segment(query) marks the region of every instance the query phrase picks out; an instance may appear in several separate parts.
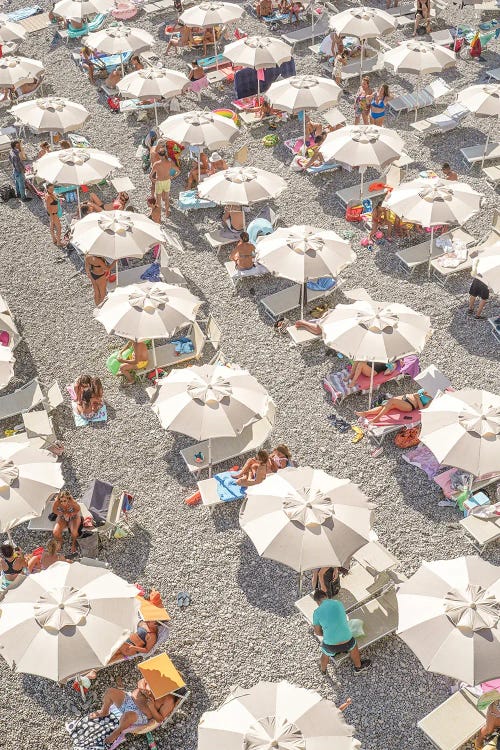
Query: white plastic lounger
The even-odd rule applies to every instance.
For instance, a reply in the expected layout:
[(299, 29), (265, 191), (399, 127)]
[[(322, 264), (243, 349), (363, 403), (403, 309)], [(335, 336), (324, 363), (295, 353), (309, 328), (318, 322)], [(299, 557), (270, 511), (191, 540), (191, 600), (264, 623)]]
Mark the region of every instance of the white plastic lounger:
[(431, 32), (430, 36), (431, 42), (443, 46), (451, 46), (454, 42), (454, 38), (451, 33), (449, 29), (441, 30)]
[[(335, 193), (336, 198), (343, 208), (346, 208), (350, 205), (357, 205), (363, 200), (367, 198), (373, 199), (381, 196), (385, 194), (387, 190), (385, 187), (375, 190), (370, 191), (369, 188), (373, 181), (366, 181), (364, 185), (362, 194), (361, 195), (360, 185), (353, 186), (340, 190)], [(385, 182), (381, 179), (375, 181), (380, 183)]]
[(149, 350), (148, 363), (145, 369), (136, 372), (136, 378), (142, 382), (148, 374), (152, 372), (157, 368), (165, 369), (193, 359), (198, 359), (201, 357), (207, 338), (196, 321), (189, 326), (178, 333), (179, 337), (185, 336), (191, 338), (194, 346), (194, 350), (184, 354), (176, 352), (176, 345), (173, 343), (167, 343), (156, 347), (153, 354), (153, 349)]
[(290, 345), (293, 346), (299, 346), (317, 342), (322, 340), (322, 336), (313, 333), (305, 329), (298, 329), (293, 325), (286, 328), (286, 332), (290, 337), (291, 340)]
[(236, 243), (239, 239), (239, 232), (232, 232), (229, 230), (216, 230), (216, 231), (204, 233), (205, 238), (211, 247), (217, 251), (222, 247), (229, 244)]
[(229, 261), (224, 263), (224, 266), (235, 290), (237, 290), (239, 282), (247, 278), (253, 278), (269, 274), (269, 270), (260, 264), (258, 264), (252, 268), (247, 270), (237, 270), (235, 261)]
[(482, 170), (485, 175), (488, 182), (492, 185), (495, 190), (500, 182), (500, 166), (484, 167)]
[[(410, 275), (419, 267), (429, 263), (430, 245), (430, 237), (427, 241), (411, 247), (402, 250), (396, 253), (401, 270)], [(441, 236), (460, 240), (467, 246), (474, 242), (474, 238), (470, 235), (461, 229), (456, 229)], [(437, 246), (434, 242), (431, 258), (431, 263), (443, 254), (442, 248)]]
[[(260, 300), (266, 314), (274, 321), (289, 312), (300, 306), (302, 288), (300, 284), (295, 284), (285, 289), (265, 297)], [(340, 286), (339, 281), (331, 289), (324, 291), (315, 291), (308, 289), (306, 298), (308, 303), (314, 302), (330, 295)]]
[(486, 150), (484, 145), (476, 145), (460, 149), (463, 161), (471, 167), (478, 163), (483, 161), (483, 155), (484, 157), (484, 161), (490, 161), (500, 158), (500, 143), (496, 142), (490, 142)]
[[(53, 502), (54, 498), (48, 500), (42, 513), (39, 517), (33, 518), (28, 522), (28, 531), (47, 531), (51, 532), (54, 529), (55, 521), (50, 521), (49, 516), (52, 511)], [(81, 514), (83, 518), (87, 517), (91, 515), (89, 509), (84, 504), (79, 502)]]
[(389, 111), (396, 117), (403, 112), (408, 112), (415, 109), (418, 109), (433, 105), (439, 99), (453, 91), (445, 82), (442, 78), (437, 78), (417, 93), (406, 94), (389, 101), (388, 106)]
[[(380, 596), (369, 601), (350, 611), (349, 615), (350, 619), (362, 619), (364, 628), (365, 635), (356, 639), (358, 647), (361, 651), (377, 642), (383, 638), (396, 632), (398, 625), (398, 609), (395, 589), (390, 589)], [(335, 664), (339, 664), (350, 658), (348, 654), (340, 654), (333, 659)]]
[[(266, 418), (258, 420), (244, 429), (238, 436), (229, 438), (215, 438), (211, 440), (210, 449), (210, 458), (212, 466), (247, 453), (256, 451), (264, 444), (271, 430), (274, 416), (270, 419)], [(198, 475), (205, 469), (209, 469), (209, 444), (207, 440), (184, 449), (180, 453), (190, 473)], [(197, 461), (196, 456), (203, 457)]]
[(292, 46), (299, 43), (309, 41), (316, 37), (323, 36), (329, 33), (329, 23), (327, 14), (323, 14), (313, 26), (311, 24), (301, 29), (283, 34), (282, 33), (281, 38)]
[(460, 520), (460, 524), (471, 537), (474, 541), (473, 544), (481, 554), (487, 545), (500, 540), (500, 516), (496, 516), (488, 518), (483, 518), (479, 517), (474, 514), (470, 515)]
[(460, 750), (481, 728), (485, 722), (485, 714), (477, 709), (477, 696), (464, 689), (456, 692), (439, 706), (417, 723), (418, 727), (438, 750)]
[(496, 68), (486, 72), (486, 77), (488, 81), (494, 80), (500, 82), (500, 68)]
[(0, 397), (0, 420), (2, 420), (28, 412), (36, 406), (44, 402), (45, 398), (38, 380), (34, 379), (22, 387), (12, 393), (4, 395)]
[[(372, 49), (372, 54), (365, 57), (363, 57), (363, 74), (368, 74), (382, 70), (384, 66), (383, 54), (373, 53)], [(342, 69), (342, 79), (345, 81), (355, 78), (359, 78), (361, 69), (361, 59), (359, 58), (353, 62), (347, 64)], [(321, 66), (327, 75), (331, 76), (333, 67), (332, 63), (326, 62)], [(370, 52), (369, 48), (366, 49)]]
[(446, 132), (453, 129), (459, 125), (462, 120), (470, 114), (470, 110), (457, 103), (451, 105), (441, 114), (411, 123), (409, 125), (421, 135), (433, 135)]

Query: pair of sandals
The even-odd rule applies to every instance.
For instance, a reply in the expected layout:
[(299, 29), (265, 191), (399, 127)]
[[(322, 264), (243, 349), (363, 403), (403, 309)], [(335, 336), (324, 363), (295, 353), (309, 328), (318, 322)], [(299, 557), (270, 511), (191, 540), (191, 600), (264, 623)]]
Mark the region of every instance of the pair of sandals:
[(177, 596), (177, 605), (182, 608), (186, 607), (190, 604), (191, 600), (189, 593), (185, 592), (179, 592)]
[(339, 432), (344, 433), (348, 431), (352, 427), (347, 421), (340, 417), (334, 414), (326, 416), (328, 420), (332, 426), (339, 430)]

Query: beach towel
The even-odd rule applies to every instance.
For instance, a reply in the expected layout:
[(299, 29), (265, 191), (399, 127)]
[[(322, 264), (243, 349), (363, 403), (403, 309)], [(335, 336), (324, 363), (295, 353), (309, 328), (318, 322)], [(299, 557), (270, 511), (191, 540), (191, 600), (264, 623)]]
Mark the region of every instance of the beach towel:
[(154, 282), (159, 282), (162, 280), (160, 267), (160, 263), (154, 261), (141, 275), (139, 279)]
[(307, 174), (316, 174), (324, 172), (336, 170), (341, 168), (340, 164), (332, 162), (326, 162), (315, 166), (311, 166), (306, 169)]
[(337, 282), (336, 280), (330, 277), (323, 277), (313, 281), (308, 281), (306, 285), (308, 290), (317, 291), (328, 291), (332, 289), (336, 286)]
[(177, 355), (184, 354), (188, 354), (194, 351), (194, 345), (192, 341), (189, 337), (181, 337), (172, 340), (171, 343), (175, 345), (175, 351)]
[(37, 5), (29, 7), (20, 9), (7, 14), (7, 18), (12, 21), (17, 22), (21, 21), (34, 15), (39, 14), (43, 12), (43, 8)]
[(273, 226), (267, 219), (261, 218), (256, 218), (250, 222), (247, 228), (247, 232), (249, 236), (250, 243), (255, 244), (259, 236), (272, 234), (273, 230)]
[(105, 403), (93, 417), (89, 418), (84, 417), (77, 412), (75, 403), (73, 403), (72, 406), (75, 425), (78, 427), (86, 426), (92, 423), (107, 422), (107, 409)]
[(296, 75), (296, 68), (293, 56), (290, 60), (283, 63), (279, 66), (279, 75), (284, 78), (292, 77)]
[(414, 410), (411, 412), (401, 412), (395, 409), (394, 409), (372, 422), (378, 427), (391, 427), (395, 426), (410, 427), (419, 424), (421, 420), (421, 414), (420, 410)]
[(412, 450), (408, 451), (402, 455), (403, 460), (409, 464), (415, 466), (425, 472), (429, 480), (432, 480), (442, 468), (442, 466), (427, 446), (421, 444)]
[(215, 207), (217, 204), (211, 201), (199, 197), (196, 188), (191, 190), (183, 191), (179, 192), (178, 205), (179, 210), (194, 210)]
[(227, 502), (244, 498), (246, 494), (246, 488), (238, 486), (232, 472), (228, 471), (229, 472), (223, 472), (214, 476), (217, 483), (217, 491), (220, 501)]
[(221, 62), (225, 59), (222, 53), (217, 54), (217, 61), (215, 56), (209, 56), (205, 58), (198, 59), (198, 65), (204, 69), (216, 67), (216, 64)]
[[(354, 393), (365, 393), (369, 391), (370, 385), (370, 378), (363, 375), (360, 376), (354, 386), (348, 385), (348, 379), (350, 375), (350, 367), (337, 371), (333, 371), (323, 379), (323, 386), (331, 396), (333, 404)], [(385, 372), (379, 374), (375, 373), (373, 380), (373, 389), (377, 390), (385, 383), (393, 379), (399, 375), (407, 375), (413, 378), (420, 370), (417, 357), (410, 355), (395, 363), (396, 367), (389, 373)]]
[(234, 273), (232, 274), (233, 278), (242, 278), (254, 276), (260, 276), (269, 273), (268, 269), (262, 265), (257, 262), (252, 268), (248, 269), (235, 269)]
[(97, 719), (91, 719), (86, 716), (67, 722), (65, 726), (73, 742), (73, 750), (103, 750), (109, 747), (104, 741), (106, 737), (114, 731), (118, 727), (120, 714), (113, 706), (109, 716)]

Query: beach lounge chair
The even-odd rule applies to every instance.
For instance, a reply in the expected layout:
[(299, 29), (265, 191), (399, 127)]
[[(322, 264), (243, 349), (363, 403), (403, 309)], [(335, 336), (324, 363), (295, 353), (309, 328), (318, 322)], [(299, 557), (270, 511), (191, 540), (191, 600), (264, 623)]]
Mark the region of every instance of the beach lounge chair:
[[(145, 265), (136, 266), (119, 271), (118, 276), (113, 282), (108, 281), (108, 290), (112, 290), (118, 286), (121, 287), (136, 283), (142, 283), (141, 275), (149, 268), (151, 264), (143, 264)], [(159, 273), (161, 281), (168, 284), (172, 284), (180, 286), (187, 286), (187, 282), (179, 268), (162, 266)]]
[(488, 71), (485, 74), (486, 78), (488, 81), (492, 81), (492, 80), (500, 82), (500, 68), (496, 68)]
[(431, 32), (430, 37), (431, 42), (439, 45), (448, 47), (452, 46), (454, 42), (454, 38), (452, 34), (449, 29), (440, 30)]
[(93, 479), (81, 497), (80, 502), (87, 508), (97, 526), (98, 533), (103, 534), (108, 538), (112, 537), (118, 527), (125, 529), (129, 535), (133, 535), (132, 529), (130, 525), (129, 516), (133, 503), (133, 497), (110, 483), (97, 479)]
[[(374, 181), (366, 181), (363, 187), (362, 194), (360, 184), (339, 190), (335, 194), (337, 200), (344, 209), (351, 205), (358, 205), (365, 199), (370, 198), (372, 200), (385, 194), (387, 190), (385, 186), (386, 182), (382, 178)], [(382, 184), (382, 187), (378, 188), (375, 190), (370, 190), (370, 187), (373, 183)]]
[(477, 696), (465, 688), (456, 692), (440, 705), (417, 723), (418, 727), (426, 736), (433, 746), (441, 750), (459, 750), (472, 738), (473, 738), (485, 723), (485, 712), (480, 711), (477, 707)]
[[(145, 382), (149, 374), (158, 369), (165, 370), (173, 367), (178, 364), (186, 362), (194, 359), (197, 360), (201, 357), (205, 345), (207, 341), (207, 337), (203, 332), (198, 322), (195, 321), (176, 335), (171, 342), (161, 345), (149, 350), (148, 364), (145, 368), (135, 372), (136, 381)], [(179, 353), (176, 344), (176, 340), (180, 337), (186, 337), (192, 340), (194, 348), (191, 352)]]
[[(255, 421), (235, 437), (227, 438), (215, 438), (210, 441), (210, 459), (211, 463), (209, 466), (209, 440), (203, 441), (180, 451), (181, 456), (191, 474), (199, 476), (203, 470), (227, 460), (238, 457), (250, 452), (255, 452), (260, 449), (267, 439), (273, 426), (275, 408), (273, 403), (268, 417)], [(153, 389), (148, 389), (149, 395)]]
[(490, 142), (486, 149), (486, 145), (476, 145), (460, 149), (463, 161), (471, 168), (476, 164), (488, 161), (492, 161), (500, 158), (500, 142)]
[(462, 262), (455, 266), (449, 267), (443, 266), (440, 262), (444, 256), (443, 254), (431, 262), (431, 268), (433, 277), (444, 286), (449, 278), (454, 275), (463, 271), (467, 271), (472, 269), (474, 263), (474, 259), (480, 252), (500, 243), (500, 215), (498, 211), (495, 211), (489, 233), (480, 242), (470, 246), (475, 240), (461, 230), (456, 230), (455, 235), (459, 237), (468, 249), (467, 256)]
[[(281, 317), (300, 306), (301, 302), (302, 286), (299, 284), (295, 284), (287, 288), (262, 298), (260, 302), (264, 309), (264, 313), (270, 317), (274, 323)], [(306, 303), (311, 303), (328, 296), (339, 288), (341, 282), (336, 282), (330, 289), (322, 291), (315, 291), (308, 289), (306, 295)]]
[(486, 518), (473, 513), (460, 520), (460, 524), (474, 541), (472, 543), (477, 550), (481, 554), (486, 546), (499, 540), (500, 538), (500, 515), (490, 516)]
[(20, 23), (24, 28), (28, 34), (35, 33), (39, 31), (43, 30), (51, 26), (51, 22), (48, 11), (41, 13), (37, 13), (20, 21)]
[(27, 437), (32, 445), (38, 448), (50, 450), (57, 442), (51, 417), (45, 410), (29, 412), (22, 414), (22, 418)]
[[(402, 250), (396, 253), (399, 262), (399, 266), (402, 271), (410, 275), (418, 268), (427, 265), (431, 259), (431, 263), (444, 254), (442, 248), (434, 243), (431, 256), (430, 253), (430, 237), (426, 241)], [(459, 228), (441, 235), (443, 237), (449, 237), (452, 241), (455, 239), (460, 240), (466, 247), (474, 242), (474, 238), (463, 230)]]
[(493, 165), (495, 166), (485, 167), (481, 170), (486, 177), (486, 180), (491, 184), (495, 190), (500, 182), (500, 166)]
[(43, 403), (45, 398), (40, 382), (35, 378), (14, 392), (0, 396), (0, 420), (2, 420), (28, 412), (36, 406)]
[[(382, 53), (377, 53), (363, 57), (363, 74), (371, 74), (380, 71), (384, 68), (384, 57)], [(342, 80), (346, 82), (353, 79), (359, 79), (361, 68), (361, 59), (359, 58), (351, 63), (347, 63), (342, 69)], [(332, 64), (328, 62), (321, 65), (326, 74), (331, 76), (332, 70)]]
[(439, 99), (451, 93), (452, 89), (446, 83), (442, 78), (436, 78), (429, 84), (423, 88), (418, 92), (406, 94), (395, 98), (388, 102), (388, 111), (397, 118), (403, 112), (407, 112), (433, 105)]
[[(48, 516), (51, 515), (54, 498), (48, 500), (42, 513), (39, 517), (31, 519), (28, 524), (28, 531), (43, 531), (52, 532), (56, 521), (51, 521)], [(79, 502), (81, 516), (85, 518), (91, 515), (87, 507), (83, 503)]]
[[(324, 388), (331, 397), (333, 403), (336, 404), (340, 403), (350, 395), (357, 394), (364, 394), (369, 393), (370, 387), (370, 377), (361, 375), (354, 387), (348, 386), (347, 379), (348, 370), (346, 368), (339, 371), (335, 371), (324, 377), (322, 383)], [(373, 391), (375, 392), (384, 387), (393, 380), (398, 381), (406, 376), (413, 377), (420, 372), (418, 357), (411, 355), (402, 359), (396, 363), (396, 367), (391, 373), (375, 373), (373, 380)]]
[(270, 272), (265, 267), (259, 264), (248, 270), (237, 270), (235, 261), (229, 261), (224, 263), (224, 265), (235, 291), (238, 289), (239, 282), (247, 278), (251, 279), (257, 277), (266, 275)]
[(447, 132), (458, 126), (465, 117), (470, 114), (470, 110), (457, 103), (451, 105), (441, 114), (411, 123), (410, 126), (420, 134), (424, 136), (429, 135), (434, 135)]
[[(341, 601), (348, 613), (377, 596), (403, 582), (406, 578), (395, 570), (400, 562), (387, 550), (377, 542), (370, 542), (353, 555), (353, 562), (349, 569), (349, 573), (341, 578), (341, 589), (335, 598)], [(295, 606), (310, 625), (312, 623), (313, 613), (317, 606), (313, 598), (313, 594), (309, 593), (295, 602)]]
[(185, 213), (189, 211), (203, 209), (213, 208), (217, 206), (217, 204), (209, 200), (200, 198), (196, 189), (180, 191), (177, 206), (178, 210)]
[(300, 43), (309, 41), (317, 37), (326, 35), (329, 31), (329, 26), (328, 15), (325, 13), (320, 16), (318, 21), (303, 28), (295, 31), (287, 32), (281, 35), (283, 40), (292, 46)]

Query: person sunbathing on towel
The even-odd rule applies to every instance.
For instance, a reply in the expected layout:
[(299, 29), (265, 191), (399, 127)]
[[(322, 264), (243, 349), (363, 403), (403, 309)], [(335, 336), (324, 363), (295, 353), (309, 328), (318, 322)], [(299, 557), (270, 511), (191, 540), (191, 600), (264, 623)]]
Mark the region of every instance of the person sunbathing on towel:
[(86, 375), (81, 375), (74, 383), (73, 388), (76, 399), (77, 412), (86, 418), (94, 417), (104, 403), (103, 394), (103, 387), (100, 378), (96, 378)]
[(255, 247), (249, 240), (249, 236), (247, 232), (244, 231), (240, 233), (240, 240), (230, 255), (230, 260), (234, 261), (237, 269), (240, 270), (249, 270), (255, 266)]
[(90, 193), (88, 201), (82, 204), (82, 207), (86, 206), (89, 212), (96, 212), (118, 210), (125, 210), (129, 200), (129, 195), (125, 192), (120, 192), (114, 200), (110, 203), (105, 204), (95, 193)]
[(99, 711), (90, 714), (89, 719), (98, 719), (108, 716), (112, 705), (116, 706), (120, 713), (120, 719), (118, 727), (105, 739), (105, 745), (112, 745), (122, 732), (134, 725), (146, 725), (152, 719), (161, 724), (172, 712), (176, 703), (176, 699), (173, 695), (169, 694), (159, 699), (155, 700), (149, 685), (143, 678), (138, 681), (137, 686), (133, 691), (129, 692), (116, 688), (108, 688), (104, 694), (102, 706)]
[(372, 373), (372, 363), (373, 367), (374, 375), (381, 374), (387, 374), (391, 372), (395, 369), (395, 365), (392, 363), (380, 363), (358, 362), (356, 361), (352, 363), (351, 375), (348, 382), (350, 386), (355, 385), (361, 375), (371, 379)]
[(121, 660), (126, 657), (131, 657), (141, 653), (145, 654), (150, 652), (156, 644), (158, 637), (158, 625), (154, 622), (150, 622), (140, 621), (137, 627), (136, 632), (131, 634), (129, 637), (111, 657), (110, 662)]
[(373, 423), (392, 410), (396, 410), (402, 412), (411, 412), (424, 409), (432, 402), (432, 398), (423, 388), (415, 393), (396, 397), (392, 397), (379, 406), (363, 412), (355, 412), (358, 416), (367, 418), (369, 424)]

